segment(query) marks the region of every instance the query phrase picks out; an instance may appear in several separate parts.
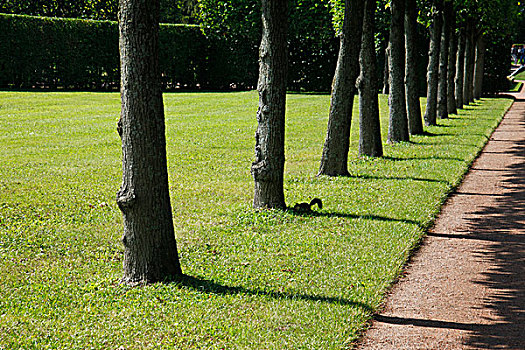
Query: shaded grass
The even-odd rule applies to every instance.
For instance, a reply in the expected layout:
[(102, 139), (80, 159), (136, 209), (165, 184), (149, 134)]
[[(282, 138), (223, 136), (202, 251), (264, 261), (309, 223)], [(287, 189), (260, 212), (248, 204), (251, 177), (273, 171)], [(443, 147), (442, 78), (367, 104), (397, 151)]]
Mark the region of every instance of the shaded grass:
[(509, 92), (518, 92), (520, 91), (523, 84), (522, 82), (512, 80), (511, 82), (511, 86), (509, 90)]
[(514, 81), (525, 80), (525, 72), (522, 72), (518, 74), (513, 78)]
[[(119, 94), (75, 93), (5, 93), (0, 93), (0, 286), (0, 348), (120, 348), (132, 349), (155, 348), (212, 349), (227, 348), (326, 349), (350, 346), (371, 314), (380, 307), (384, 294), (436, 215), (447, 195), (458, 183), (511, 102), (505, 99), (484, 99), (428, 129), (428, 135), (414, 137), (412, 142), (386, 146), (384, 159), (357, 158), (357, 102), (354, 113), (349, 170), (352, 176), (344, 178), (315, 177), (326, 131), (329, 96), (297, 95), (288, 96), (285, 190), (288, 205), (320, 196), (325, 208), (314, 215), (297, 215), (292, 212), (270, 211), (255, 212), (251, 208), (253, 185), (250, 173), (253, 152), (257, 98), (256, 92), (205, 94), (182, 93), (165, 95), (170, 186), (177, 238), (183, 271), (191, 277), (182, 283), (160, 283), (133, 289), (119, 284), (123, 253), (119, 242), (122, 229), (121, 216), (114, 199), (121, 180), (120, 142), (114, 127), (119, 113)], [(381, 97), (383, 137), (387, 130), (386, 97)]]

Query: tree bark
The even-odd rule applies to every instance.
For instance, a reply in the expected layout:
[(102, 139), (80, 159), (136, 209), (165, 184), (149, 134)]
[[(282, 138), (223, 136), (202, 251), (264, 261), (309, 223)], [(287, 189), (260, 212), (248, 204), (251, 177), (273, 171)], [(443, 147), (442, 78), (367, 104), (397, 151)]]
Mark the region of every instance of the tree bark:
[(455, 94), (456, 106), (458, 109), (462, 109), (464, 100), (463, 95), (464, 71), (465, 61), (465, 51), (466, 37), (465, 28), (461, 28), (459, 32), (458, 39), (457, 59), (456, 64), (455, 89)]
[(376, 0), (365, 0), (365, 9), (363, 21), (363, 25), (362, 42), (360, 56), (360, 62), (361, 72), (358, 81), (360, 114), (359, 117), (360, 134), (359, 139), (359, 155), (364, 156), (381, 157), (383, 153), (381, 137), (378, 100), (378, 84), (376, 68), (375, 41), (375, 22)]
[(169, 193), (166, 152), (164, 112), (158, 61), (159, 1), (121, 0), (119, 15), (121, 78), (121, 112), (118, 129), (122, 139), (123, 163), (123, 181), (117, 196), (117, 203), (123, 214), (124, 222), (124, 271), (123, 282), (131, 284), (157, 282), (182, 274), (178, 258)]
[(450, 17), (452, 14), (452, 2), (446, 2), (444, 6), (443, 17), (443, 24), (441, 36), (439, 71), (438, 92), (438, 108), (437, 117), (440, 119), (444, 119), (448, 118), (448, 64), (450, 33), (450, 28), (451, 21)]
[(439, 76), (439, 57), (441, 42), (443, 0), (434, 0), (433, 7), (433, 16), (429, 54), (429, 61), (427, 73), (427, 98), (426, 111), (424, 117), (425, 123), (427, 126), (436, 125), (437, 115), (437, 100)]
[(483, 81), (485, 60), (486, 42), (482, 34), (480, 34), (477, 41), (476, 48), (475, 72), (474, 79), (474, 99), (480, 99), (482, 94), (483, 86)]
[(389, 94), (390, 90), (389, 79), (389, 75), (390, 55), (390, 47), (389, 40), (388, 38), (388, 43), (386, 47), (384, 49), (384, 55), (383, 76), (383, 81), (382, 94)]
[(407, 112), (410, 135), (424, 134), (420, 102), (417, 86), (417, 53), (416, 48), (417, 18), (418, 12), (416, 4), (416, 0), (406, 0), (405, 13), (405, 34), (406, 56), (405, 78), (406, 82), (405, 88), (406, 94)]
[(286, 94), (286, 86), (288, 65), (287, 28), (288, 17), (287, 4), (288, 0), (262, 0), (262, 19), (263, 27), (262, 38), (259, 53), (259, 79), (258, 83), (259, 103), (257, 114), (258, 125), (255, 136), (256, 143), (255, 148), (255, 159), (251, 169), (255, 184), (253, 208), (275, 208), (282, 209), (286, 208), (283, 189), (285, 156), (284, 151)]
[(465, 56), (464, 72), (463, 93), (463, 104), (467, 105), (471, 102), (473, 102), (473, 82), (474, 60), (474, 54), (475, 50), (474, 41), (474, 29), (473, 25), (470, 20), (467, 24), (466, 31)]
[(389, 110), (390, 114), (388, 136), (387, 143), (394, 143), (409, 140), (408, 122), (407, 115), (405, 91), (405, 51), (404, 26), (405, 0), (392, 0), (390, 6), (392, 17), (390, 31), (389, 85), (390, 85), (389, 104)]
[(348, 155), (353, 104), (356, 91), (356, 81), (359, 74), (359, 54), (361, 45), (362, 27), (364, 5), (362, 0), (345, 0), (345, 14), (342, 32), (340, 36), (340, 50), (332, 87), (331, 101), (327, 133), (322, 155), (320, 169), (318, 175), (341, 176), (348, 176)]
[(455, 83), (454, 81), (456, 73), (457, 45), (457, 39), (455, 31), (455, 15), (453, 10), (451, 16), (451, 24), (449, 27), (449, 36), (450, 40), (449, 45), (448, 68), (447, 71), (447, 108), (449, 114), (457, 114), (456, 102), (455, 97)]

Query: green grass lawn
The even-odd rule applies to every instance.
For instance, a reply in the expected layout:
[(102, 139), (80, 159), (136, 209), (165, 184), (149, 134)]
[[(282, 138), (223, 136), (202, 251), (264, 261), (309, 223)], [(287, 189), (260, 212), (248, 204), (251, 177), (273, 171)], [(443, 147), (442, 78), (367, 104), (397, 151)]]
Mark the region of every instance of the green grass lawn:
[[(119, 112), (119, 94), (102, 93), (0, 93), (0, 349), (147, 349), (337, 349), (350, 346), (383, 300), (385, 294), (438, 212), (441, 204), (458, 183), (512, 101), (505, 99), (484, 99), (428, 129), (429, 135), (414, 137), (412, 142), (385, 147), (384, 159), (361, 159), (357, 157), (357, 103), (355, 108), (349, 169), (352, 176), (345, 178), (316, 177), (326, 130), (329, 96), (309, 95), (289, 95), (287, 116), (285, 193), (288, 204), (322, 197), (325, 207), (315, 215), (301, 215), (278, 211), (253, 211), (251, 207), (253, 182), (249, 169), (254, 156), (255, 114), (258, 102), (257, 92), (229, 93), (182, 93), (165, 95), (169, 171), (174, 223), (183, 271), (194, 279), (186, 284), (164, 283), (132, 288), (120, 284), (122, 257), (122, 218), (114, 200), (121, 181), (120, 141), (115, 128)], [(382, 125), (385, 140), (388, 120), (386, 97), (381, 95)]]

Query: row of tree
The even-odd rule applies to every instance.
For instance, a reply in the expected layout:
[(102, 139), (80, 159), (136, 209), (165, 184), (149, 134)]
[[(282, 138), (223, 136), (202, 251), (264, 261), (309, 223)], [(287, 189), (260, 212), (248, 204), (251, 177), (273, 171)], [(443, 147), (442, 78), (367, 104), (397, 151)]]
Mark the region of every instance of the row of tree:
[[(419, 11), (416, 0), (392, 0), (388, 3), (390, 18), (387, 69), (389, 92), (389, 122), (387, 143), (409, 141), (410, 135), (424, 134), (423, 121), (426, 126), (437, 125), (437, 119), (447, 118), (449, 114), (481, 97), (484, 69), (486, 43), (485, 36), (496, 18), (486, 21), (478, 14), (483, 1), (457, 2), (450, 0), (433, 0), (429, 12), (429, 28), (431, 33), (427, 77), (427, 100), (426, 111), (422, 119), (419, 97), (416, 87), (416, 29)], [(338, 176), (349, 176), (348, 167), (349, 140), (354, 94), (359, 93), (359, 155), (381, 157), (383, 153), (379, 121), (376, 51), (375, 46), (375, 25), (378, 2), (374, 0), (345, 0), (343, 23), (340, 35), (340, 48), (337, 66), (333, 82), (327, 134), (322, 154), (319, 175)], [(263, 0), (263, 37), (260, 60), (258, 127), (256, 135), (256, 159), (252, 167), (255, 184), (254, 208), (285, 208), (283, 185), (284, 159), (284, 104), (286, 91), (279, 78), (286, 74), (286, 56), (277, 55), (286, 50), (286, 17), (278, 17), (277, 35), (271, 32), (273, 17), (286, 12), (287, 1), (277, 1), (271, 6), (282, 6), (275, 12), (265, 12)], [(275, 35), (275, 38), (265, 40), (265, 35)]]
[[(120, 0), (119, 22), (120, 34), (122, 110), (118, 129), (122, 139), (123, 159), (123, 183), (117, 195), (117, 202), (124, 216), (124, 281), (128, 283), (144, 283), (182, 275), (175, 241), (167, 175), (163, 104), (159, 81), (158, 59), (158, 25), (160, 10), (159, 0)], [(502, 28), (493, 18), (483, 19), (480, 13), (498, 2), (498, 10), (493, 13), (501, 14), (503, 9), (518, 10), (517, 2), (510, 0), (435, 0), (431, 3), (412, 0), (390, 0), (387, 7), (390, 14), (389, 37), (388, 73), (390, 121), (387, 141), (391, 143), (409, 140), (409, 135), (423, 133), (423, 120), (419, 106), (419, 96), (414, 91), (414, 61), (415, 29), (418, 11), (426, 13), (431, 36), (427, 77), (427, 110), (424, 117), (425, 125), (435, 125), (438, 118), (445, 118), (457, 108), (469, 103), (480, 94), (481, 78), (475, 79), (483, 70), (484, 37), (490, 34), (487, 29)], [(335, 8), (343, 11), (340, 35), (340, 49), (333, 83), (328, 128), (319, 175), (347, 176), (348, 149), (354, 94), (359, 93), (360, 154), (377, 157), (383, 154), (379, 123), (377, 63), (375, 35), (378, 4), (385, 4), (380, 0), (334, 0)], [(289, 4), (300, 0), (261, 0), (262, 38), (259, 50), (259, 107), (257, 113), (255, 160), (251, 168), (255, 183), (254, 208), (286, 208), (283, 187), (285, 157), (284, 149), (286, 90), (288, 55)]]

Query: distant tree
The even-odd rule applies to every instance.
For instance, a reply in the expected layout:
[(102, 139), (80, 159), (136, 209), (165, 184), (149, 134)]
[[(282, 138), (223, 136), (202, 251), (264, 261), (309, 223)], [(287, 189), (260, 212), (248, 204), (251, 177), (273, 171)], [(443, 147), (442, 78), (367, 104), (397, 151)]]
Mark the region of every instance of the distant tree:
[(383, 85), (381, 90), (382, 94), (386, 94), (385, 95), (390, 93), (390, 82), (389, 84), (390, 77), (389, 73), (390, 65), (390, 45), (389, 40), (388, 38), (385, 44), (386, 44), (386, 46), (383, 51), (384, 62), (383, 65)]
[(438, 91), (437, 118), (442, 119), (448, 118), (448, 69), (449, 57), (450, 35), (450, 28), (452, 25), (453, 10), (451, 1), (445, 1), (444, 5), (442, 26), (440, 51), (439, 66)]
[(363, 22), (363, 28), (361, 49), (359, 62), (361, 71), (358, 79), (359, 99), (359, 155), (378, 157), (383, 156), (380, 125), (378, 99), (378, 83), (376, 69), (375, 36), (375, 14), (377, 6), (376, 0), (365, 0), (365, 8)]
[(340, 176), (348, 176), (348, 157), (351, 121), (354, 98), (356, 91), (356, 80), (359, 74), (359, 55), (361, 43), (364, 3), (360, 0), (345, 0), (345, 9), (344, 22), (340, 37), (340, 46), (337, 65), (332, 85), (332, 91), (327, 134), (322, 155), (319, 175)]
[(262, 0), (262, 19), (263, 27), (262, 38), (259, 52), (259, 79), (258, 83), (259, 101), (259, 107), (257, 113), (258, 126), (256, 132), (255, 160), (252, 166), (251, 171), (255, 181), (254, 208), (275, 208), (282, 209), (286, 208), (283, 185), (285, 156), (284, 151), (285, 122), (286, 89), (288, 62), (287, 37), (288, 9), (287, 4), (288, 0)]
[(392, 17), (390, 4), (392, 0), (376, 0), (376, 10), (374, 24), (376, 53), (378, 69), (378, 83), (382, 94), (390, 94), (389, 75), (390, 40), (389, 34), (390, 36), (391, 21)]
[(463, 93), (463, 104), (467, 105), (473, 102), (473, 84), (475, 64), (475, 48), (476, 32), (476, 28), (473, 22), (473, 19), (469, 19), (467, 22), (466, 29), (465, 54), (464, 72)]
[(390, 46), (389, 69), (389, 83), (390, 87), (389, 100), (389, 119), (388, 142), (392, 143), (409, 140), (409, 135), (405, 93), (405, 51), (404, 28), (405, 0), (392, 0), (390, 4), (392, 18), (389, 37)]
[(465, 60), (465, 51), (466, 37), (465, 28), (460, 28), (457, 38), (458, 43), (457, 52), (456, 68), (455, 81), (455, 95), (456, 107), (460, 109), (463, 108), (464, 99), (463, 96), (464, 72)]
[(484, 71), (485, 61), (486, 41), (483, 34), (481, 32), (478, 36), (476, 43), (475, 69), (474, 74), (474, 99), (480, 99), (482, 94), (483, 84)]
[(130, 284), (156, 282), (182, 274), (177, 252), (168, 185), (164, 113), (158, 61), (159, 47), (159, 0), (120, 0), (119, 18), (121, 75), (121, 112), (118, 129), (122, 140), (123, 164), (123, 181), (117, 196), (117, 203), (123, 214), (124, 220), (124, 274), (123, 281)]
[(452, 7), (450, 16), (449, 37), (448, 59), (447, 70), (447, 112), (450, 114), (456, 114), (457, 110), (455, 96), (455, 83), (454, 81), (456, 73), (457, 46), (456, 25), (456, 19), (454, 11), (453, 6)]
[(405, 88), (406, 92), (407, 114), (409, 126), (409, 131), (411, 135), (423, 134), (423, 127), (420, 102), (417, 85), (418, 72), (417, 65), (416, 37), (417, 29), (417, 21), (418, 9), (416, 5), (416, 0), (406, 0), (405, 13), (405, 34), (406, 56), (405, 79), (406, 83)]
[(426, 126), (432, 125), (436, 125), (437, 113), (437, 103), (439, 74), (439, 60), (441, 44), (441, 39), (442, 23), (443, 19), (442, 15), (443, 7), (443, 0), (433, 0), (432, 13), (431, 36), (429, 54), (429, 61), (427, 73), (427, 103), (424, 118)]

